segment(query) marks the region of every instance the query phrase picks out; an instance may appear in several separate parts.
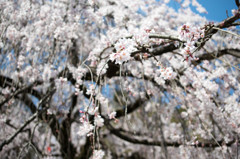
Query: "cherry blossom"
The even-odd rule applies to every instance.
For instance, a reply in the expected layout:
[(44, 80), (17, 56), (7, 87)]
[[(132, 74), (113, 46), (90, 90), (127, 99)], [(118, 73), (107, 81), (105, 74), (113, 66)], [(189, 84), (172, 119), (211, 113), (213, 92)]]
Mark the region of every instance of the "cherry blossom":
[(77, 134), (80, 136), (90, 135), (92, 130), (94, 129), (94, 126), (88, 122), (86, 121), (84, 121), (82, 125), (82, 126), (79, 127), (79, 130)]
[(94, 123), (96, 126), (101, 127), (104, 125), (104, 120), (100, 115), (96, 115), (98, 116), (95, 116)]
[(103, 158), (105, 153), (103, 152), (105, 151), (99, 150), (94, 150), (94, 151), (92, 159), (102, 159)]
[(131, 53), (134, 51), (136, 51), (136, 43), (131, 39), (127, 39), (123, 38), (125, 39), (119, 39), (117, 43), (115, 45), (116, 53), (112, 53), (110, 56), (110, 60), (115, 61), (116, 64), (122, 64), (122, 63), (130, 60), (131, 58)]
[(114, 112), (112, 112), (108, 115), (109, 117), (109, 119), (115, 119), (116, 114), (115, 110)]
[[(236, 5), (223, 21), (211, 21), (205, 18), (207, 11), (199, 0), (116, 0), (87, 0), (83, 1), (53, 0), (9, 0), (0, 2), (0, 128), (0, 158), (90, 158), (94, 159), (113, 158), (216, 158), (237, 158), (239, 146), (240, 121), (239, 58), (240, 47), (239, 28), (239, 2), (235, 1)], [(176, 7), (172, 7), (173, 2)]]

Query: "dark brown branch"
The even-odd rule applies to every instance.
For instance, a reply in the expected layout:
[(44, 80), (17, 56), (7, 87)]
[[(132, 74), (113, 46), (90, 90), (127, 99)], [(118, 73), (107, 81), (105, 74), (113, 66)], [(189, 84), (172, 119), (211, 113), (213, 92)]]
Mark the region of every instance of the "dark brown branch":
[(17, 96), (18, 95), (22, 93), (28, 93), (38, 98), (39, 99), (41, 99), (42, 95), (37, 91), (32, 88), (35, 86), (43, 83), (43, 81), (37, 81), (33, 83), (28, 86), (20, 87), (18, 84), (14, 83), (14, 82), (11, 78), (1, 75), (0, 76), (0, 87), (4, 88), (9, 87), (14, 87), (16, 90), (13, 94), (9, 96), (2, 101), (0, 103), (0, 107), (7, 102), (12, 98)]
[(73, 45), (69, 50), (69, 58), (70, 62), (73, 66), (77, 67), (78, 62), (79, 64), (78, 54), (77, 41), (75, 39), (71, 39), (71, 40), (73, 44)]
[(175, 43), (170, 43), (170, 44), (166, 46), (162, 46), (155, 49), (152, 53), (153, 55), (158, 56), (168, 52), (174, 51), (175, 50), (179, 48), (173, 44)]
[(19, 133), (23, 131), (24, 128), (36, 118), (37, 114), (36, 112), (35, 114), (30, 117), (18, 130), (7, 139), (2, 142), (0, 146), (0, 151), (1, 151), (3, 147), (11, 142)]
[(60, 150), (64, 157), (64, 159), (73, 158), (74, 158), (76, 153), (76, 149), (72, 143), (70, 139), (71, 135), (70, 136), (71, 131), (70, 133), (71, 127), (71, 123), (70, 118), (66, 118), (62, 123), (59, 130), (59, 137), (58, 142), (59, 142), (61, 146)]
[(81, 146), (80, 150), (80, 154), (74, 158), (78, 159), (88, 159), (90, 156), (92, 152), (91, 146), (91, 142), (90, 137), (87, 137), (86, 142), (83, 146)]
[[(67, 78), (67, 80), (71, 82), (72, 85), (75, 85), (76, 83), (76, 79), (73, 78), (73, 74), (70, 72), (68, 68), (65, 68), (64, 70), (59, 73), (58, 77), (63, 77)], [(83, 93), (86, 98), (90, 98), (90, 95), (86, 94), (87, 90), (85, 86), (84, 88), (84, 85), (80, 85), (79, 88), (82, 92), (83, 90)], [(91, 80), (91, 76), (90, 73), (87, 73), (83, 78), (83, 80), (89, 80), (89, 81)]]
[[(238, 12), (237, 14), (233, 16), (228, 18), (222, 22), (221, 22), (217, 25), (215, 26), (218, 28), (226, 28), (234, 25), (238, 25), (238, 22), (234, 23), (234, 22), (240, 18), (240, 14)], [(158, 55), (161, 55), (167, 52), (170, 52), (175, 50), (179, 48), (175, 46), (174, 43), (172, 43), (166, 46), (162, 46), (155, 49), (153, 49), (155, 50), (151, 53), (156, 56)], [(214, 34), (218, 32), (218, 30), (213, 28), (206, 34), (206, 38), (209, 34), (210, 36), (210, 37)], [(235, 52), (230, 51), (230, 52), (227, 53), (229, 54), (236, 55)], [(204, 41), (201, 45), (202, 48), (205, 44), (205, 43)], [(176, 38), (175, 40), (177, 40)], [(239, 54), (238, 55), (239, 57)]]
[(195, 64), (198, 64), (204, 60), (211, 60), (215, 59), (224, 55), (231, 55), (235, 57), (240, 58), (240, 50), (236, 49), (223, 49), (225, 50), (220, 50), (215, 52), (203, 54), (197, 58), (199, 58), (199, 60), (195, 61)]
[[(141, 139), (144, 137), (141, 137), (137, 138), (132, 135), (128, 135), (127, 133), (123, 133), (117, 129), (114, 128), (109, 122), (105, 122), (106, 127), (109, 129), (110, 133), (111, 133), (116, 136), (124, 140), (134, 144), (140, 144), (148, 146), (162, 146), (162, 141), (158, 141), (151, 139)], [(205, 142), (199, 142), (189, 146), (199, 147), (208, 148), (215, 147), (219, 147), (219, 145), (213, 141), (207, 141)], [(178, 147), (185, 144), (178, 142), (165, 142), (165, 146), (172, 147)], [(221, 145), (225, 145), (230, 147), (231, 146), (236, 142), (235, 140), (229, 141), (231, 142), (226, 143), (222, 140), (217, 142)]]
[(235, 2), (238, 8), (239, 6), (240, 8), (239, 0), (235, 0)]
[[(15, 87), (15, 89), (19, 89), (22, 87), (18, 86), (18, 84), (14, 83), (14, 81), (10, 78), (3, 75), (0, 75), (0, 87), (4, 87), (2, 88), (9, 87)], [(37, 91), (33, 89), (31, 88), (33, 87), (30, 87), (24, 91), (26, 91), (26, 93), (29, 93), (34, 96), (40, 99), (42, 98), (41, 94)], [(35, 84), (42, 84), (42, 81), (36, 81)]]
[(178, 38), (174, 36), (158, 35), (159, 34), (153, 34), (149, 35), (149, 38), (153, 38), (166, 39), (177, 41), (182, 42), (186, 42), (184, 41), (183, 41)]
[(235, 22), (226, 26), (227, 27), (236, 26), (240, 25), (240, 24), (239, 20), (238, 22)]
[[(127, 106), (127, 114), (129, 114), (133, 112), (144, 104), (147, 100), (148, 99), (143, 99), (139, 98), (139, 99), (134, 102), (134, 103)], [(123, 109), (117, 110), (116, 113), (116, 118), (117, 118), (121, 117), (125, 115), (125, 108)]]
[(224, 28), (231, 26), (232, 22), (233, 23), (240, 18), (240, 13), (238, 13), (233, 16), (226, 19), (222, 22), (221, 22), (215, 27)]
[[(0, 147), (0, 151), (1, 151), (3, 147), (11, 142), (12, 142), (13, 139), (21, 132), (22, 132), (25, 127), (29, 124), (39, 115), (48, 109), (48, 107), (43, 107), (45, 108), (40, 111), (35, 113), (26, 121), (25, 122), (17, 131), (8, 138), (1, 143)], [(55, 92), (55, 89), (54, 89), (51, 91), (39, 101), (38, 105), (42, 105), (49, 97), (50, 96)]]
[(25, 86), (21, 88), (20, 88), (10, 95), (5, 98), (5, 99), (0, 102), (0, 107), (10, 100), (12, 98), (17, 96), (17, 95), (22, 93), (26, 91), (31, 91), (32, 87), (38, 84), (41, 84), (43, 82), (35, 82), (29, 85), (30, 86)]
[[(29, 108), (33, 114), (34, 113), (38, 110), (37, 109), (36, 106), (33, 102), (31, 98), (26, 94), (24, 94), (20, 97), (18, 98)], [(19, 97), (15, 97), (17, 98)]]

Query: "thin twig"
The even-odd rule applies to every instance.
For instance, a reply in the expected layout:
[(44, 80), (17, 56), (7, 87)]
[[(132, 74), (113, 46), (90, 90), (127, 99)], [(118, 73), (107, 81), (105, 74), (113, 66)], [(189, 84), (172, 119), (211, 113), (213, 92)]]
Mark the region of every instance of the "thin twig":
[(181, 42), (185, 43), (186, 41), (181, 40), (178, 38), (174, 36), (168, 35), (160, 35), (156, 34), (153, 34), (149, 35), (149, 38), (154, 38), (167, 39)]
[(240, 34), (239, 36), (238, 34), (225, 30), (215, 27), (212, 28), (218, 30), (219, 30), (226, 33), (231, 34), (240, 38)]

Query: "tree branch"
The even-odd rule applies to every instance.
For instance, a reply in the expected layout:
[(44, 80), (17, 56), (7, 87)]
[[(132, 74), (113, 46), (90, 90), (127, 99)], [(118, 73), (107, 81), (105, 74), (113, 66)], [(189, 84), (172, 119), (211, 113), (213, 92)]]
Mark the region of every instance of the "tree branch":
[(200, 63), (204, 60), (211, 60), (215, 59), (224, 55), (231, 55), (235, 57), (240, 58), (240, 50), (236, 49), (223, 49), (225, 50), (221, 50), (210, 53), (203, 54), (198, 57), (200, 59), (194, 62), (195, 65)]
[[(114, 128), (109, 122), (105, 122), (105, 124), (109, 131), (114, 135), (124, 140), (134, 144), (140, 144), (148, 146), (162, 146), (162, 141), (158, 141), (151, 139), (141, 139), (145, 137), (139, 137), (137, 138), (132, 135), (128, 135), (127, 133), (123, 133), (117, 129)], [(200, 142), (187, 146), (201, 147), (206, 148), (215, 147), (219, 147), (219, 145), (213, 141), (207, 141), (205, 142)], [(165, 142), (165, 146), (170, 147), (178, 147), (185, 144), (178, 142)], [(226, 143), (222, 140), (217, 142), (221, 145), (232, 146), (232, 144), (236, 143), (236, 141), (235, 140), (229, 141), (231, 142)], [(127, 132), (126, 130), (125, 132)]]
[[(139, 99), (134, 102), (134, 103), (127, 106), (127, 114), (129, 114), (133, 112), (144, 104), (147, 100), (148, 99), (143, 99), (139, 98)], [(123, 109), (117, 110), (116, 113), (116, 118), (117, 118), (121, 117), (125, 115), (125, 108)]]
[(2, 101), (0, 103), (0, 107), (7, 102), (13, 97), (15, 97), (19, 94), (24, 92), (27, 93), (28, 93), (38, 98), (39, 99), (43, 98), (42, 97), (42, 95), (37, 91), (32, 88), (34, 86), (39, 85), (43, 83), (43, 81), (36, 81), (28, 86), (20, 87), (18, 84), (14, 83), (14, 82), (11, 78), (1, 75), (0, 76), (0, 87), (4, 88), (7, 87), (15, 87), (16, 90), (18, 90), (11, 95), (6, 98)]
[(20, 88), (16, 91), (10, 95), (6, 97), (6, 98), (1, 101), (0, 102), (0, 108), (2, 106), (12, 98), (17, 96), (17, 95), (22, 93), (26, 91), (31, 91), (33, 86), (40, 84), (42, 84), (42, 82), (37, 82), (39, 81), (35, 82), (27, 86), (25, 86), (21, 88)]
[(240, 8), (239, 0), (235, 0), (235, 2), (238, 8), (239, 6)]
[[(8, 144), (22, 131), (23, 131), (24, 128), (30, 123), (39, 115), (48, 109), (48, 107), (44, 107), (41, 111), (35, 113), (26, 121), (25, 122), (17, 131), (8, 138), (1, 143), (0, 148), (0, 152), (4, 146)], [(48, 98), (50, 96), (57, 90), (55, 89), (52, 90), (39, 101), (38, 106), (43, 104)]]
[(187, 41), (183, 41), (178, 38), (174, 36), (168, 35), (170, 36), (166, 35), (160, 35), (156, 34), (153, 34), (149, 35), (149, 38), (154, 38), (167, 39), (181, 42), (185, 42)]

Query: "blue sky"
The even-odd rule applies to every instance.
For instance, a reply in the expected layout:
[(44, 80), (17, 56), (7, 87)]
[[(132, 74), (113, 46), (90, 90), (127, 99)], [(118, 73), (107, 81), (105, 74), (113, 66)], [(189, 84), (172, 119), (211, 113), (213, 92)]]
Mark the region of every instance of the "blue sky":
[[(197, 0), (208, 12), (208, 14), (201, 14), (201, 15), (206, 17), (209, 21), (214, 21), (219, 22), (227, 18), (226, 10), (228, 11), (228, 15), (231, 16), (232, 16), (231, 10), (233, 9), (237, 9), (237, 7), (235, 3), (235, 0)], [(176, 8), (180, 7), (178, 3), (174, 0), (171, 0), (169, 4), (171, 7)], [(197, 12), (193, 7), (192, 9)]]
[(227, 18), (226, 10), (228, 11), (228, 15), (231, 16), (232, 16), (231, 10), (233, 9), (237, 9), (237, 7), (235, 3), (235, 0), (198, 0), (199, 3), (202, 4), (203, 8), (204, 6), (208, 12), (208, 14), (203, 14), (207, 19), (215, 21), (221, 21)]

